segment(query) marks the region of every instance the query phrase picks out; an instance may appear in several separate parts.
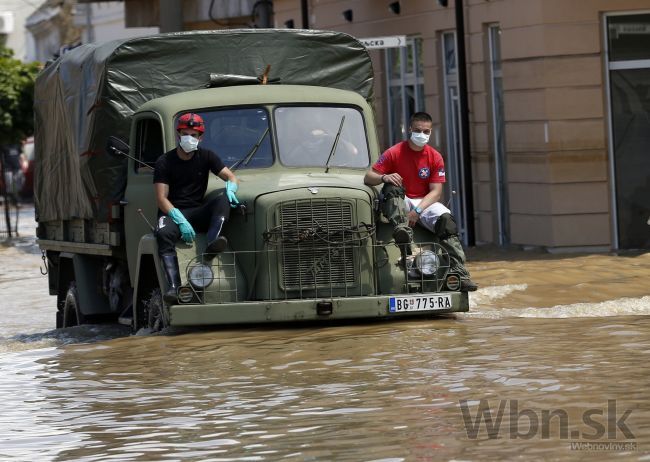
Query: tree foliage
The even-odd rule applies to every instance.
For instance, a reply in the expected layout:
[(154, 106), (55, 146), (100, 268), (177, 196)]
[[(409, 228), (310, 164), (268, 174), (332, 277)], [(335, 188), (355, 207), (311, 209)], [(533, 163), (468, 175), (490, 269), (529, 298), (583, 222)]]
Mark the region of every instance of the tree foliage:
[(13, 51), (0, 45), (0, 145), (19, 143), (23, 139), (33, 134), (33, 125), (34, 113), (33, 109), (34, 95), (34, 82), (41, 66), (37, 63), (23, 63), (13, 57)]

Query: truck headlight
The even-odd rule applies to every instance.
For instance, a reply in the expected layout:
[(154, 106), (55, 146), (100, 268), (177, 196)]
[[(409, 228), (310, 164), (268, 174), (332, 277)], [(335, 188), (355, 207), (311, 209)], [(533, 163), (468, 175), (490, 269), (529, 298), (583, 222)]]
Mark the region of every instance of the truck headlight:
[(438, 269), (440, 265), (439, 259), (437, 255), (433, 252), (429, 250), (425, 250), (415, 257), (415, 266), (422, 275), (427, 276), (431, 276), (435, 274)]
[(196, 264), (190, 268), (188, 273), (189, 277), (188, 278), (191, 284), (195, 287), (200, 289), (204, 289), (212, 283), (214, 279), (214, 275), (212, 270), (210, 266), (202, 264)]

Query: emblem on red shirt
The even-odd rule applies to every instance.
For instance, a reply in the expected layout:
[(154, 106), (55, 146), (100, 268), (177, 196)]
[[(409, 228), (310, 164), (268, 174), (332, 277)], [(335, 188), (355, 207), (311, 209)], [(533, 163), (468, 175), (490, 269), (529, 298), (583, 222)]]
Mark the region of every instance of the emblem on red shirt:
[(430, 174), (430, 169), (426, 167), (424, 167), (419, 170), (418, 175), (421, 179), (425, 179), (429, 178)]

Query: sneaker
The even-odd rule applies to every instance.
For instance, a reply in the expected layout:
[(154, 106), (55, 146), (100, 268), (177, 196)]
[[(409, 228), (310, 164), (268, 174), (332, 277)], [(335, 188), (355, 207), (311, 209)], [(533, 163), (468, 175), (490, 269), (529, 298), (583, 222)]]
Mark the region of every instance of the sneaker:
[(411, 235), (408, 230), (404, 227), (400, 226), (401, 227), (396, 227), (393, 233), (393, 238), (396, 244), (409, 244), (411, 241)]
[(227, 247), (228, 243), (227, 239), (223, 236), (219, 236), (208, 244), (205, 251), (206, 254), (211, 254), (211, 255), (223, 252)]
[(463, 292), (472, 292), (477, 290), (479, 286), (470, 279), (461, 279), (460, 287), (460, 291)]

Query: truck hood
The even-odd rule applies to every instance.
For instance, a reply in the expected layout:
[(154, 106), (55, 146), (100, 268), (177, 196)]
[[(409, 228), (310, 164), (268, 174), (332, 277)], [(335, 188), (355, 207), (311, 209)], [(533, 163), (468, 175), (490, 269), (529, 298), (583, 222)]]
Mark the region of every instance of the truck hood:
[[(349, 189), (365, 191), (371, 201), (377, 194), (375, 188), (367, 186), (363, 183), (364, 173), (357, 172), (349, 173), (332, 172), (328, 173), (314, 171), (310, 172), (289, 172), (278, 174), (277, 169), (272, 172), (241, 172), (236, 172), (240, 181), (239, 188), (237, 195), (240, 201), (247, 201), (252, 204), (257, 197), (267, 194), (294, 189), (305, 189), (316, 188), (310, 191), (316, 195), (319, 188), (326, 188)], [(209, 186), (209, 190), (222, 190), (225, 183), (217, 179), (212, 179)]]

